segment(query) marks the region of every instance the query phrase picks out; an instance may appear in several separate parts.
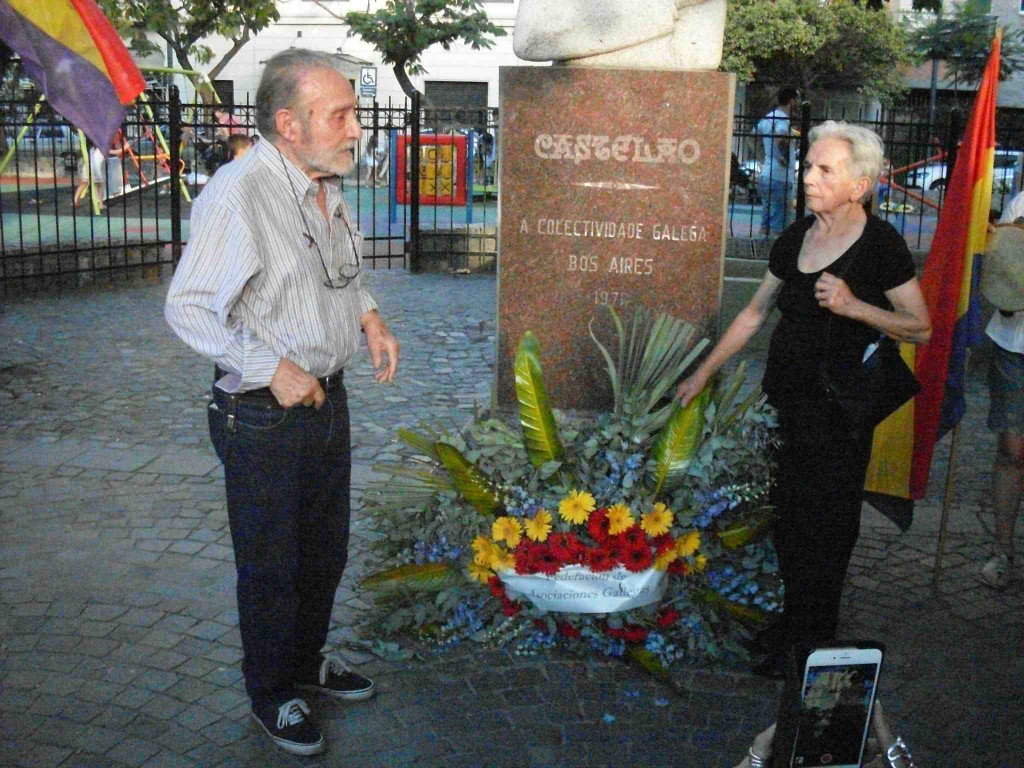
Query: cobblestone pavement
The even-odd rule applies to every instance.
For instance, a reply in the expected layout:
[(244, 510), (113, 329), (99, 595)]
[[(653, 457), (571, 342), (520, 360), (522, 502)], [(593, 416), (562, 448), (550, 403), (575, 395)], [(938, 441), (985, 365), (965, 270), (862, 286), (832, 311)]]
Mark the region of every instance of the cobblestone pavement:
[[(683, 674), (676, 693), (622, 663), (554, 657), (519, 658), (501, 651), (464, 648), (394, 665), (354, 652), (348, 655), (379, 682), (380, 694), (362, 706), (312, 701), (332, 743), (321, 758), (290, 758), (270, 748), (251, 722), (237, 664), (241, 655), (233, 592), (234, 576), (219, 467), (206, 437), (205, 407), (211, 367), (174, 340), (162, 321), (163, 284), (18, 300), (0, 311), (0, 766), (167, 766), (663, 766), (727, 766), (738, 762), (753, 734), (772, 721), (778, 687), (737, 670), (693, 669)], [(843, 622), (846, 635), (881, 638), (889, 645), (883, 688), (891, 718), (928, 766), (1024, 766), (1021, 581), (1002, 595), (981, 587), (975, 576), (989, 541), (988, 487), (993, 441), (982, 425), (987, 404), (983, 376), (973, 371), (943, 577), (936, 591), (930, 577), (949, 440), (939, 447), (929, 500), (919, 505), (916, 525), (905, 535), (868, 510), (845, 595)], [(366, 482), (371, 462), (392, 457), (394, 428), (428, 419), (461, 423), (490, 393), (494, 347), (494, 278), (372, 274), (373, 289), (404, 346), (402, 378), (394, 387), (377, 387), (365, 358), (349, 368), (357, 489)], [(342, 644), (351, 636), (351, 619), (364, 605), (354, 585), (365, 568), (367, 535), (356, 513), (351, 565), (339, 592), (332, 638)]]

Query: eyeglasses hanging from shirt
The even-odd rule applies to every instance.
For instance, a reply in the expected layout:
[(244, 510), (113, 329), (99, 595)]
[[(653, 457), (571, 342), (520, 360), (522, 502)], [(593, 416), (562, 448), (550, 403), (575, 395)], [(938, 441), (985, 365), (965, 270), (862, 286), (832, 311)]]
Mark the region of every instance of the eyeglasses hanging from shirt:
[(360, 266), (357, 245), (351, 226), (343, 214), (341, 206), (333, 217), (343, 222), (351, 245), (353, 264), (344, 263), (339, 267), (337, 275), (332, 275), (318, 243), (311, 233), (309, 225), (304, 213), (299, 196), (284, 159), (283, 154), (278, 148), (279, 155), (303, 224), (303, 235), (308, 248), (315, 248), (321, 262), (326, 278), (324, 282), (325, 286), (332, 289), (344, 289), (360, 274)]

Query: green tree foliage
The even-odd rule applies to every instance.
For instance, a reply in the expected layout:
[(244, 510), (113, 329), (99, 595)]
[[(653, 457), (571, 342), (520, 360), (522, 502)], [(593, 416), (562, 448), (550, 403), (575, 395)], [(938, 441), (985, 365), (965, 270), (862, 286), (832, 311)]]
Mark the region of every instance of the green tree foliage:
[(817, 93), (835, 90), (855, 91), (865, 96), (888, 100), (904, 90), (901, 66), (912, 62), (905, 32), (887, 12), (874, 10), (853, 0), (730, 0), (728, 12), (722, 69), (736, 73), (739, 80), (796, 85), (809, 98)]
[(420, 62), (421, 54), (433, 45), (440, 45), (448, 51), (452, 44), (461, 41), (476, 50), (493, 47), (492, 37), (500, 37), (506, 34), (505, 30), (491, 22), (477, 0), (387, 0), (383, 7), (373, 12), (348, 12), (343, 18), (350, 28), (350, 35), (355, 34), (374, 47), (380, 54), (384, 63), (391, 65), (404, 92), (411, 98), (417, 93), (408, 76), (425, 71)]
[[(154, 35), (163, 39), (173, 50), (180, 66), (192, 71), (213, 61), (213, 50), (204, 42), (213, 36), (221, 36), (231, 40), (232, 46), (207, 73), (212, 81), (251, 38), (279, 18), (275, 0), (99, 0), (100, 7), (128, 41), (131, 49), (137, 54), (146, 55), (163, 50), (151, 39)], [(196, 83), (197, 90), (208, 100), (212, 95), (209, 86)]]
[[(915, 14), (907, 20), (906, 25), (912, 50), (921, 60), (937, 60), (945, 63), (945, 79), (950, 83), (969, 85), (980, 81), (995, 33), (996, 19), (988, 13), (988, 4), (975, 0), (968, 0), (962, 4), (954, 7), (949, 15)], [(1004, 30), (1001, 48), (1000, 79), (1004, 80), (1016, 73), (1024, 70), (1024, 29)]]

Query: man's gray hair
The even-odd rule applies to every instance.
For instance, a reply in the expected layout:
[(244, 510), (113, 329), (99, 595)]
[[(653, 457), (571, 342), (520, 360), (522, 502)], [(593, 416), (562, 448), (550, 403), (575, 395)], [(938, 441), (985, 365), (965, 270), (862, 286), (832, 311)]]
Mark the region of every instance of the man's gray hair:
[(305, 73), (313, 69), (329, 69), (340, 72), (338, 60), (333, 54), (301, 48), (292, 48), (278, 53), (267, 60), (256, 94), (256, 128), (266, 139), (277, 136), (275, 114), (282, 109), (294, 109), (303, 96), (302, 79)]
[(875, 132), (865, 127), (829, 120), (812, 129), (809, 134), (809, 140), (812, 144), (825, 139), (837, 139), (846, 142), (850, 151), (850, 159), (847, 170), (854, 179), (868, 178), (870, 183), (867, 191), (862, 199), (868, 199), (875, 192), (878, 180), (883, 170), (884, 158), (883, 142)]

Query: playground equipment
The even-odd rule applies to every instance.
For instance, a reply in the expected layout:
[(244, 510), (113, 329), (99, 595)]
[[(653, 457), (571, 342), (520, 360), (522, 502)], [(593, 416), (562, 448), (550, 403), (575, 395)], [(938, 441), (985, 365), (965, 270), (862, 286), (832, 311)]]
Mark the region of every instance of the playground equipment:
[[(169, 182), (172, 178), (170, 161), (171, 157), (169, 146), (150, 105), (149, 100), (144, 92), (138, 96), (138, 105), (144, 118), (143, 130), (137, 139), (141, 147), (141, 140), (146, 139), (152, 142), (155, 150), (151, 153), (136, 152), (129, 142), (124, 142), (121, 167), (122, 187), (113, 193), (105, 184), (104, 202)], [(45, 101), (45, 95), (40, 94), (29, 115), (0, 162), (0, 175), (5, 170), (14, 156), (20, 143), (36, 121)], [(215, 103), (222, 103), (206, 74), (198, 71), (164, 67), (140, 66), (142, 71), (164, 74), (180, 74), (196, 81), (207, 81)], [(92, 174), (85, 137), (80, 128), (77, 132), (83, 167), (86, 173)], [(185, 182), (184, 162), (179, 159), (179, 184), (183, 198), (189, 203), (192, 199)], [(101, 207), (101, 202), (96, 193), (95, 185), (90, 177), (89, 192), (93, 212), (98, 215)], [(128, 174), (125, 159), (130, 159), (134, 165), (139, 179), (138, 185), (128, 185)], [(143, 161), (154, 161), (157, 168), (156, 176), (152, 179), (147, 178), (142, 165)], [(107, 156), (111, 150), (107, 149), (103, 153)]]

